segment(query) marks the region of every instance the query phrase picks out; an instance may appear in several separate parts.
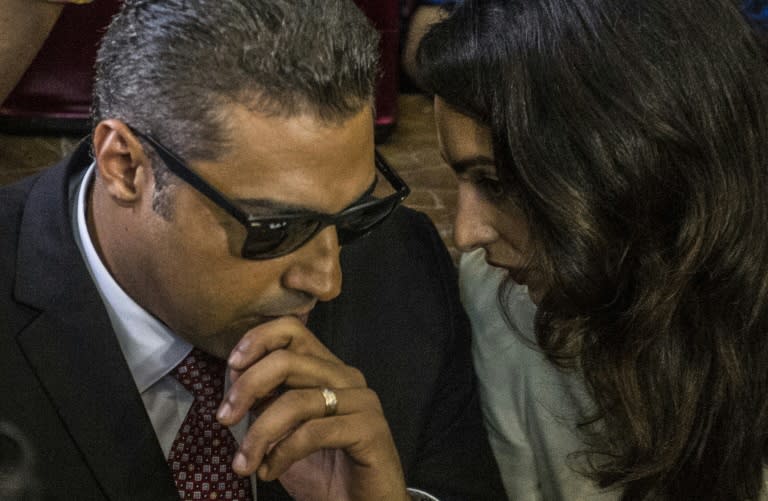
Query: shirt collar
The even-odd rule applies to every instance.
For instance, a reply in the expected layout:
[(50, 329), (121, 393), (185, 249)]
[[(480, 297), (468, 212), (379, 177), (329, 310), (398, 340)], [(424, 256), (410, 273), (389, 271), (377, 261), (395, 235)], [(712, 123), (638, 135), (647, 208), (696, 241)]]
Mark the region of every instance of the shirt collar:
[(94, 176), (95, 162), (89, 167), (78, 188), (74, 221), (76, 240), (91, 275), (104, 303), (122, 351), (139, 391), (143, 392), (168, 373), (192, 351), (192, 345), (174, 334), (168, 327), (136, 303), (120, 286), (114, 279), (104, 265), (91, 240), (86, 222), (87, 195)]

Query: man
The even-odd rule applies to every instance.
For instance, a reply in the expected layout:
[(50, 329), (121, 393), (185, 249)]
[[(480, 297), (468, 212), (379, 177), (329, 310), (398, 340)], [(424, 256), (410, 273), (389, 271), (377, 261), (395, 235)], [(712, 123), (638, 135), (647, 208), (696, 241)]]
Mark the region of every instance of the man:
[(92, 142), (84, 142), (71, 157), (42, 175), (2, 189), (0, 215), (0, 318), (0, 418), (19, 428), (37, 454), (36, 472), (46, 497), (58, 499), (325, 499), (329, 500), (502, 499), (503, 493), (480, 419), (470, 361), (467, 322), (458, 304), (453, 267), (439, 238), (424, 216), (396, 206), (408, 188), (374, 151), (371, 104), (376, 62), (376, 35), (351, 3), (338, 0), (128, 0), (105, 36), (97, 61)]

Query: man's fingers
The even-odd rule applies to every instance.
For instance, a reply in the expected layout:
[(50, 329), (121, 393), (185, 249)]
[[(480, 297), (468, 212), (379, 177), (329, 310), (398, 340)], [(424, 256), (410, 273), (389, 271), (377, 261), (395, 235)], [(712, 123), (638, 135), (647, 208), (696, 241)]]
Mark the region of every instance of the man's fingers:
[[(223, 425), (230, 426), (239, 421), (257, 404), (259, 414), (249, 428), (233, 464), (234, 471), (241, 475), (249, 475), (258, 470), (263, 479), (275, 479), (298, 461), (322, 449), (342, 449), (365, 466), (368, 459), (381, 456), (386, 464), (398, 464), (396, 451), (378, 397), (369, 389), (361, 372), (345, 364), (329, 351), (297, 318), (285, 317), (263, 324), (247, 332), (229, 358), (231, 384), (220, 406), (217, 418)], [(332, 388), (332, 392), (322, 393), (322, 387)]]
[[(252, 474), (264, 461), (265, 456), (272, 454), (269, 447), (275, 447), (312, 421), (325, 421), (333, 416), (326, 417), (326, 402), (320, 388), (291, 390), (281, 395), (265, 406), (258, 418), (252, 424), (239, 449), (245, 458), (235, 461), (235, 471), (240, 475)], [(336, 416), (355, 415), (376, 415), (383, 421), (380, 403), (374, 392), (368, 389), (339, 389), (333, 390), (337, 397)], [(312, 441), (321, 444), (331, 443), (322, 437), (315, 437)], [(356, 429), (350, 428), (345, 433), (356, 433)]]
[(320, 386), (326, 386), (332, 388), (345, 388), (366, 387), (366, 382), (360, 371), (352, 367), (309, 356), (300, 355), (286, 350), (276, 350), (252, 365), (235, 380), (225, 395), (216, 418), (223, 424), (229, 426), (239, 421), (261, 399), (273, 396), (276, 389), (286, 386), (290, 388), (314, 388)]
[(360, 413), (330, 417), (308, 421), (299, 426), (270, 450), (257, 470), (259, 477), (263, 480), (274, 480), (284, 473), (295, 463), (322, 449), (343, 449), (360, 466), (370, 466), (377, 454), (393, 449), (388, 427), (382, 415), (372, 410)]
[(246, 333), (231, 353), (228, 362), (230, 367), (236, 371), (242, 371), (269, 353), (278, 350), (283, 349), (297, 354), (308, 355), (335, 363), (342, 362), (332, 353), (295, 317), (285, 316), (257, 326)]

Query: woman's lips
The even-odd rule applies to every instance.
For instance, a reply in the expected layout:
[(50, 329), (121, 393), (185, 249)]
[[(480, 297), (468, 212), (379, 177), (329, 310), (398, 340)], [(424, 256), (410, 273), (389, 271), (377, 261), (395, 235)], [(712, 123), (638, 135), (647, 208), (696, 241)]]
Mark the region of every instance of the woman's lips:
[(489, 265), (506, 270), (510, 278), (516, 283), (527, 287), (529, 296), (534, 303), (539, 304), (544, 291), (546, 290), (543, 284), (542, 275), (534, 268), (518, 267), (509, 265), (495, 260), (486, 256), (486, 260)]
[(526, 285), (528, 281), (529, 270), (524, 268), (512, 266), (492, 259), (486, 259), (487, 263), (492, 266), (503, 269), (508, 272), (509, 276), (517, 283), (521, 285)]
[(494, 259), (487, 257), (486, 262), (490, 265), (494, 267), (501, 268), (507, 270), (511, 272), (516, 271), (520, 271), (520, 269), (508, 264), (494, 260)]

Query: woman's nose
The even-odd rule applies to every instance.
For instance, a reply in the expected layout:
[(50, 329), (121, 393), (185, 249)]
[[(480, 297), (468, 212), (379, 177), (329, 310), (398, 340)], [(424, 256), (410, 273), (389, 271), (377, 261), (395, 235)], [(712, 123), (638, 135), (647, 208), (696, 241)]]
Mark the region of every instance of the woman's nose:
[(480, 195), (477, 189), (468, 182), (460, 182), (458, 187), (457, 204), (454, 231), (454, 241), (457, 248), (463, 252), (468, 252), (493, 242), (499, 237), (494, 225), (497, 209)]

